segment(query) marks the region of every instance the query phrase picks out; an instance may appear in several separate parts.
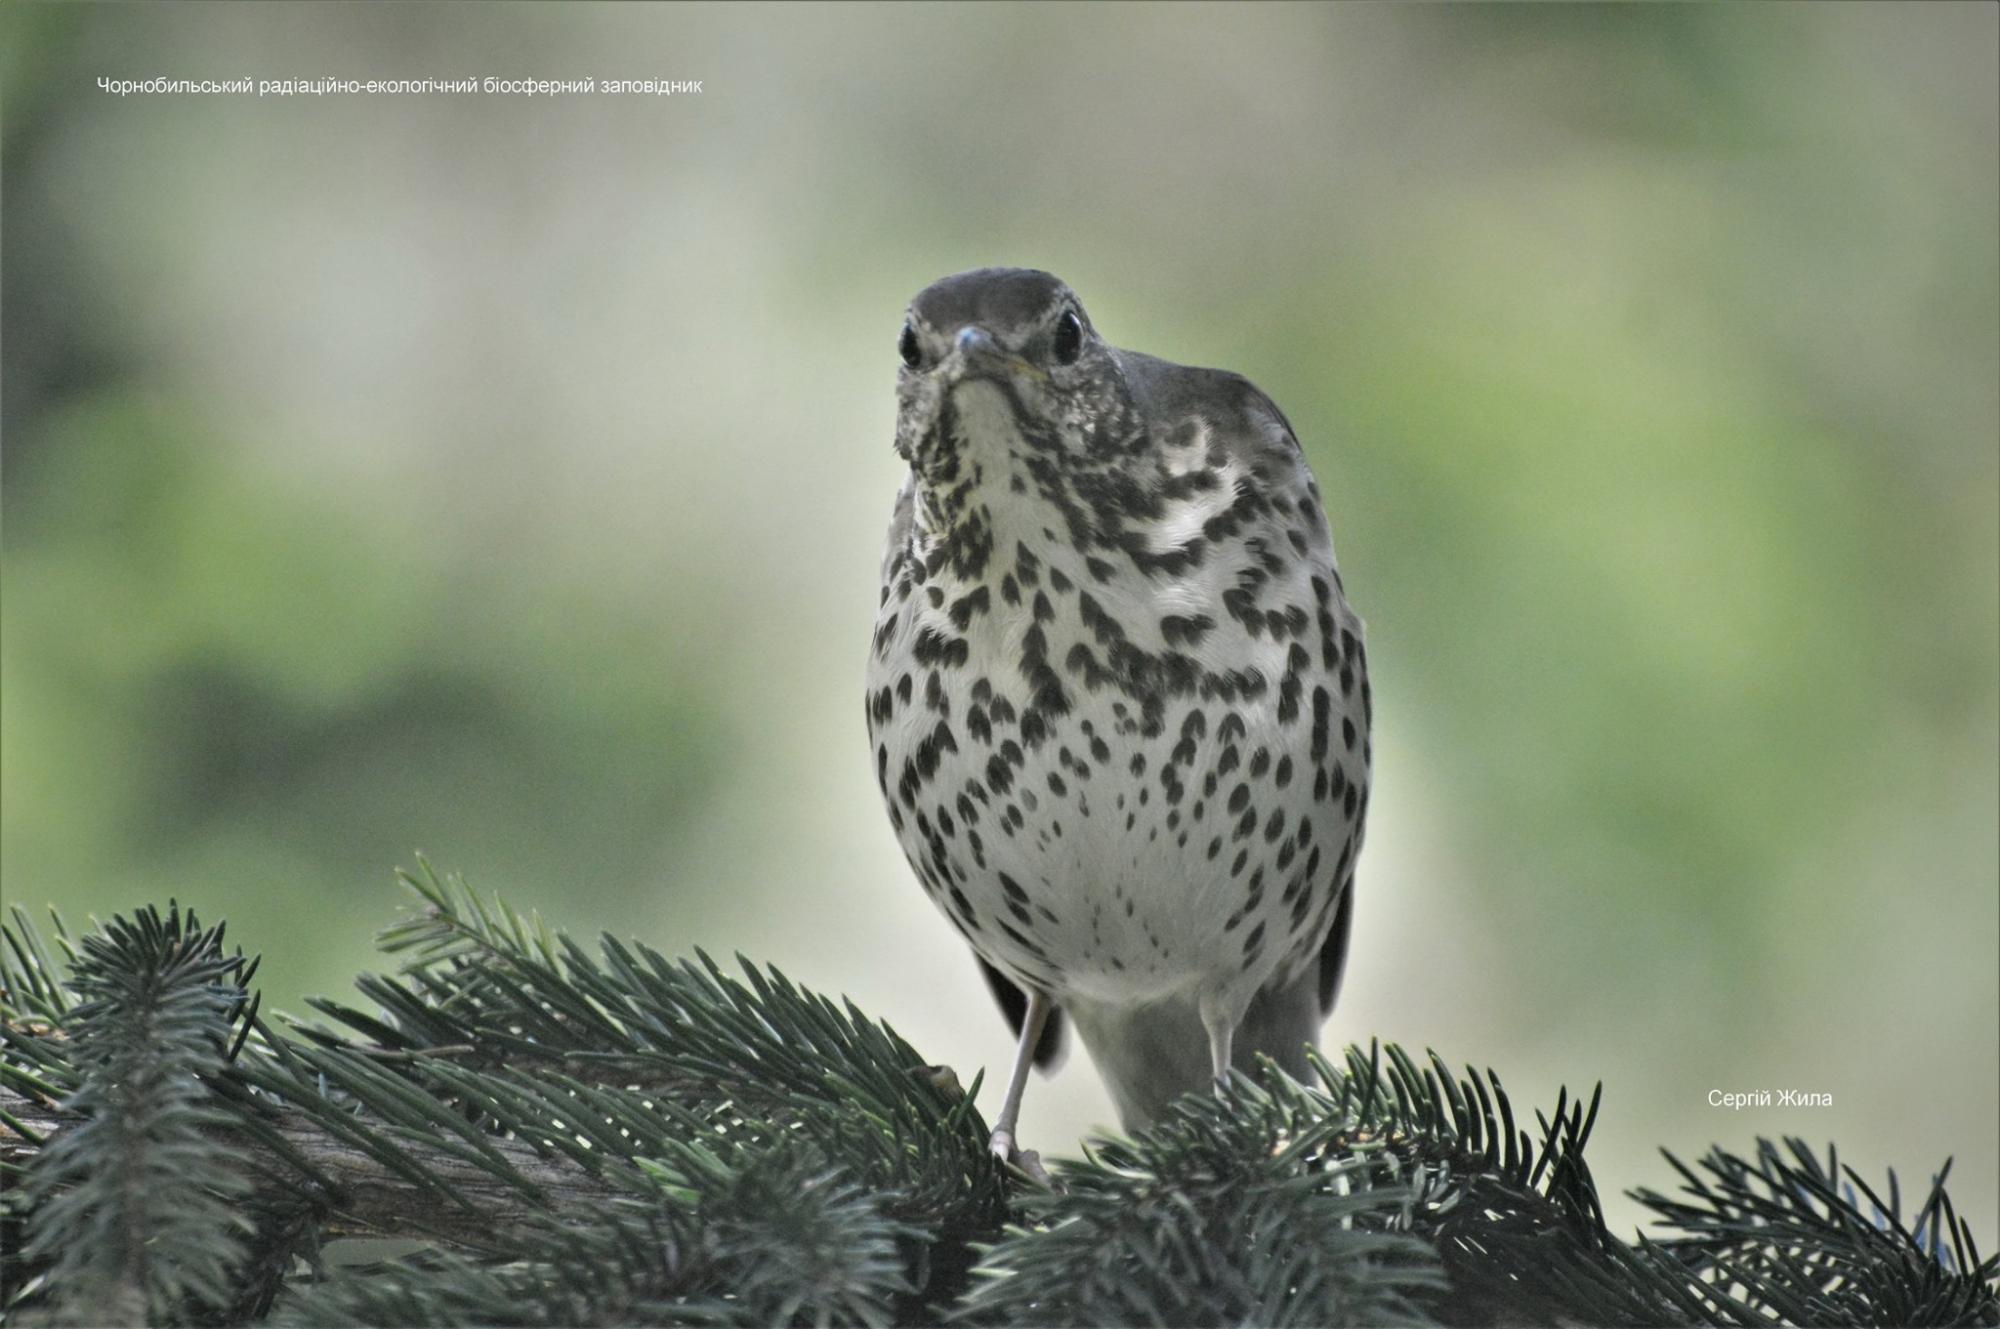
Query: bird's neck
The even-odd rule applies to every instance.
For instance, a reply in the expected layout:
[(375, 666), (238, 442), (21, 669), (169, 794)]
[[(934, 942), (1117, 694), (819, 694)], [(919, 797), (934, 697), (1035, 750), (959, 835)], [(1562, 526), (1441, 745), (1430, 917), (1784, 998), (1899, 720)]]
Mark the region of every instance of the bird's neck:
[(1016, 562), (1022, 549), (1034, 551), (1029, 557), (1047, 559), (1052, 548), (1076, 545), (1061, 507), (1042, 494), (1013, 458), (964, 462), (955, 474), (918, 479), (912, 551), (931, 579), (968, 585), (987, 583), (998, 593), (1000, 579)]

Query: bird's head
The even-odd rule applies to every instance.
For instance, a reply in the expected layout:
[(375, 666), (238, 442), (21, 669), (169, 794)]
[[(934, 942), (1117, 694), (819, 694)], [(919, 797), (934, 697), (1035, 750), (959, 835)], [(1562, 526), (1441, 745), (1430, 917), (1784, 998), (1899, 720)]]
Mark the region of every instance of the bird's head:
[(1115, 352), (1098, 337), (1080, 301), (1067, 285), (1046, 271), (990, 267), (947, 277), (923, 289), (909, 305), (899, 339), (897, 450), (928, 484), (953, 484), (973, 470), (1021, 475), (1039, 467), (1102, 465), (1135, 445), (1134, 430), (1144, 432)]

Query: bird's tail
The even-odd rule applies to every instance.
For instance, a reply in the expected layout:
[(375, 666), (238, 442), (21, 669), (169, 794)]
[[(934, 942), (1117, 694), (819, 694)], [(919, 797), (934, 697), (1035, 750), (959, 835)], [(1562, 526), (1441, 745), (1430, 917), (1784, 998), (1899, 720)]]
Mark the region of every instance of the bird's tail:
[[(1111, 1006), (1073, 1000), (1068, 1006), (1080, 1038), (1109, 1089), (1124, 1129), (1135, 1130), (1156, 1120), (1170, 1101), (1184, 1093), (1209, 1091), (1213, 1086), (1209, 1039), (1193, 999), (1178, 997), (1142, 1006)], [(1231, 1062), (1238, 1070), (1255, 1071), (1259, 1054), (1269, 1057), (1295, 1078), (1308, 1073), (1307, 1048), (1316, 1044), (1321, 1019), (1317, 973), (1310, 967), (1291, 983), (1259, 992), (1236, 1029)]]

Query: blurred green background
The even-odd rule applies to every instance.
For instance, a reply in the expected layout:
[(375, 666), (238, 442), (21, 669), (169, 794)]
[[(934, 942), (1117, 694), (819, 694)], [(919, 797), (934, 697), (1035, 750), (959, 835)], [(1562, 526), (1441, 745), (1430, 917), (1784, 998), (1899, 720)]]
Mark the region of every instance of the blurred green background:
[[(1607, 1190), (1672, 1180), (1652, 1150), (1793, 1133), (1920, 1179), (1952, 1152), (1962, 1207), (1993, 1244), (2000, 1107), (2000, 292), (1995, 7), (627, 7), (8, 6), (4, 75), (3, 857), (8, 900), (98, 914), (174, 895), (230, 922), (281, 1007), (345, 985), (401, 902), (390, 872), (418, 851), (568, 928), (748, 954), (859, 1001), (963, 1073), (1004, 1063), (1007, 1037), (956, 937), (915, 888), (877, 805), (858, 704), (889, 497), (895, 337), (906, 298), (937, 275), (990, 262), (1048, 267), (1069, 279), (1116, 343), (1248, 373), (1286, 407), (1317, 467), (1376, 675), (1379, 767), (1350, 980), (1327, 1044), (1379, 1035), (1499, 1067), (1525, 1100), (1606, 1080), (1596, 1165)], [(699, 78), (694, 97), (114, 97), (96, 78), (482, 78)], [(1028, 1095), (1027, 1143), (1061, 1153), (1109, 1107), (1081, 1058)], [(1832, 1108), (1714, 1109), (1710, 1090), (1831, 1092)]]

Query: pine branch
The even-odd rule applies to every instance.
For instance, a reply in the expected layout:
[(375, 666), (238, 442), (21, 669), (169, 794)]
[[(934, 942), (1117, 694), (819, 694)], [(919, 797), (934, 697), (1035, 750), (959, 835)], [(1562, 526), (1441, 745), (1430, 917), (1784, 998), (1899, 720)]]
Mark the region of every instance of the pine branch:
[[(1415, 1060), (1394, 1046), (1352, 1051), (1302, 1086), (1272, 1069), (1178, 1104), (1155, 1128), (1054, 1164), (1061, 1191), (1040, 1191), (994, 1165), (972, 1097), (881, 1023), (746, 962), (736, 978), (704, 956), (681, 962), (606, 938), (593, 950), (425, 868), (408, 881), (421, 910), (383, 936), (398, 969), (358, 980), (367, 1007), (315, 1002), (325, 1025), (257, 1018), (247, 964), (186, 915), (145, 911), (50, 950), (17, 910), (0, 937), (0, 1312), (225, 1323), (804, 1323), (1180, 1323), (2000, 1324), (1999, 1259), (1981, 1256), (1938, 1179), (1907, 1220), (1892, 1175), (1885, 1199), (1832, 1157), (1762, 1142), (1751, 1160), (1717, 1149), (1681, 1174), (1681, 1197), (1638, 1194), (1661, 1218), (1659, 1236), (1627, 1244), (1608, 1232), (1585, 1153), (1600, 1101), (1563, 1095), (1524, 1127), (1496, 1075)], [(344, 1236), (417, 1238), (421, 1247), (396, 1259), (328, 1267)]]
[[(557, 1211), (586, 1210), (619, 1197), (620, 1190), (563, 1159), (549, 1160), (525, 1142), (496, 1138), (492, 1146), (532, 1188), (535, 1200), (444, 1150), (414, 1144), (407, 1157), (426, 1181), (416, 1183), (346, 1136), (329, 1131), (312, 1115), (266, 1107), (263, 1120), (253, 1127), (238, 1119), (223, 1136), (248, 1175), (270, 1199), (294, 1197), (316, 1212), (318, 1240), (351, 1237), (426, 1237), (452, 1244), (474, 1244), (495, 1230)], [(79, 1128), (91, 1119), (82, 1112), (33, 1100), (0, 1088), (0, 1110), (14, 1114), (33, 1136), (45, 1139)], [(18, 1142), (0, 1139), (0, 1166), (21, 1166), (39, 1151), (24, 1135)], [(270, 1136), (283, 1142), (283, 1149), (271, 1147)]]
[(1921, 1325), (2000, 1323), (1991, 1285), (2000, 1259), (1981, 1258), (1969, 1227), (1956, 1215), (1943, 1184), (1951, 1166), (1947, 1160), (1909, 1226), (1902, 1219), (1899, 1189), (1893, 1173), (1888, 1178), (1889, 1199), (1885, 1204), (1854, 1169), (1842, 1166), (1830, 1147), (1823, 1165), (1804, 1142), (1792, 1137), (1783, 1146), (1760, 1139), (1754, 1161), (1713, 1149), (1699, 1164), (1705, 1178), (1669, 1153), (1664, 1156), (1685, 1181), (1693, 1203), (1641, 1189), (1634, 1196), (1687, 1235), (1657, 1244), (1659, 1257), (1715, 1286), (1740, 1286), (1743, 1303), (1761, 1318), (1776, 1316), (1794, 1323), (1862, 1323)]
[(345, 1274), (282, 1307), (280, 1321), (289, 1324), (352, 1323), (447, 1326), (475, 1322), (544, 1325), (597, 1324), (891, 1324), (894, 1304), (909, 1291), (897, 1240), (906, 1235), (858, 1188), (844, 1182), (810, 1151), (767, 1152), (739, 1171), (713, 1156), (683, 1155), (682, 1168), (658, 1167), (650, 1194), (560, 1220), (543, 1214), (504, 1240), (486, 1242), (483, 1262), (455, 1254), (430, 1254), (383, 1269)]
[(1191, 1324), (1429, 1324), (1423, 1301), (1445, 1291), (1445, 1275), (1431, 1247), (1402, 1234), (1415, 1193), (1366, 1153), (1341, 1154), (1334, 1146), (1344, 1122), (1323, 1112), (1324, 1100), (1281, 1077), (1268, 1089), (1246, 1081), (1221, 1096), (1184, 1099), (1161, 1124), (1129, 1141), (1104, 1141), (1081, 1162), (1057, 1161), (1058, 1192), (1023, 1196), (1023, 1223), (988, 1253), (958, 1317), (976, 1323)]
[(58, 1019), (70, 1046), (71, 1091), (62, 1105), (79, 1119), (72, 1129), (56, 1133), (32, 1158), (21, 1177), (26, 1216), (21, 1264), (43, 1272), (65, 1317), (85, 1322), (128, 1323), (176, 1318), (187, 1304), (216, 1306), (231, 1300), (231, 1268), (244, 1258), (246, 1222), (237, 1210), (250, 1186), (228, 1151), (208, 1136), (233, 1124), (208, 1088), (224, 1071), (233, 1023), (249, 1004), (245, 983), (254, 965), (222, 952), (222, 927), (202, 931), (194, 915), (171, 907), (165, 917), (149, 907), (84, 939), (68, 986), (78, 1004), (56, 996), (44, 980), (46, 956), (28, 945), (12, 949), (29, 981), (8, 984), (33, 1009)]

